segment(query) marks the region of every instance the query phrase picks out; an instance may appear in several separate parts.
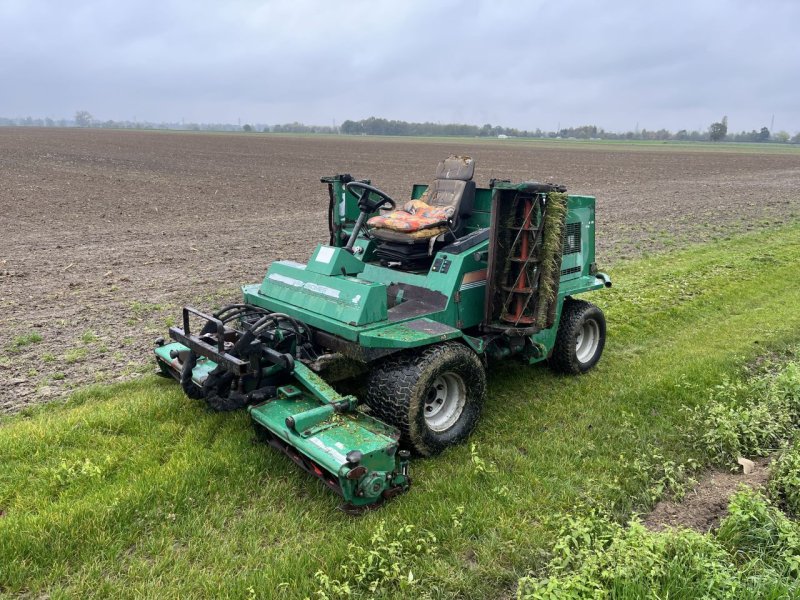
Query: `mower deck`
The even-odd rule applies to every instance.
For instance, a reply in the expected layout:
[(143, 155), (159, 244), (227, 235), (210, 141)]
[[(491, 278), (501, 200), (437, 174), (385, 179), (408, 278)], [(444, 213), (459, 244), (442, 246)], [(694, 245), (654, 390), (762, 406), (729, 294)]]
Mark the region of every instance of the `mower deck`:
[(300, 433), (286, 424), (299, 415), (308, 414), (324, 406), (292, 385), (279, 389), (278, 398), (248, 408), (256, 426), (256, 431), (262, 439), (291, 458), (297, 465), (316, 477), (338, 494), (352, 507), (364, 506), (393, 496), (408, 488), (409, 482), (405, 462), (398, 455), (399, 431), (357, 410), (341, 413), (332, 412), (323, 420), (312, 423)]

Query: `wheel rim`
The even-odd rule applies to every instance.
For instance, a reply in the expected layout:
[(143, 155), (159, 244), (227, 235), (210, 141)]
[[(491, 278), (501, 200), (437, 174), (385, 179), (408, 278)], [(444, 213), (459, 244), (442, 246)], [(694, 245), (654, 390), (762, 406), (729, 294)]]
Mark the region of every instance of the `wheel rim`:
[(461, 376), (451, 372), (446, 372), (437, 377), (427, 392), (424, 407), (424, 413), (426, 424), (430, 429), (436, 432), (442, 432), (453, 426), (461, 416), (466, 402), (466, 386)]
[(600, 339), (600, 331), (599, 324), (593, 319), (586, 319), (583, 323), (576, 337), (576, 356), (579, 362), (586, 363), (590, 361), (596, 353)]

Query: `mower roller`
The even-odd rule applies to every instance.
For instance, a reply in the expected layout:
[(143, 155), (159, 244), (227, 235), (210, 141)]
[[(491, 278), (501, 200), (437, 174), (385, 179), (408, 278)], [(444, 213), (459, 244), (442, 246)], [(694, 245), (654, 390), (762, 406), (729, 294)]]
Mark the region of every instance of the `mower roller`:
[(564, 187), (551, 184), (491, 180), (486, 189), (475, 186), (473, 160), (453, 155), (440, 163), (431, 185), (413, 185), (411, 197), (402, 207), (368, 180), (357, 180), (346, 174), (321, 178), (328, 190), (330, 243), (317, 246), (306, 265), (290, 261), (273, 261), (261, 283), (242, 286), (243, 301), (209, 314), (185, 306), (181, 325), (168, 330), (173, 342), (156, 341), (155, 356), (162, 373), (176, 378), (188, 396), (205, 402), (213, 411), (248, 409), (258, 436), (343, 497), (345, 508), (360, 511), (409, 489), (408, 463), (411, 455), (431, 456), (465, 439), (476, 426), (486, 394), (486, 371), (495, 361), (512, 357), (528, 364), (546, 361), (558, 371), (581, 375), (597, 364), (605, 344), (606, 324), (600, 308), (573, 296), (612, 285), (595, 264), (595, 198), (568, 194)]

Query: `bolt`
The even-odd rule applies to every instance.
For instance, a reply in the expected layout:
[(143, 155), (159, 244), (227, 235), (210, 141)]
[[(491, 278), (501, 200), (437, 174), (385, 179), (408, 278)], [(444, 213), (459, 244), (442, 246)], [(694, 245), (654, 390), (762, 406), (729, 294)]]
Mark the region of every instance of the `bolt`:
[(356, 465), (360, 463), (363, 457), (363, 453), (359, 450), (352, 450), (346, 454), (346, 461), (352, 465)]

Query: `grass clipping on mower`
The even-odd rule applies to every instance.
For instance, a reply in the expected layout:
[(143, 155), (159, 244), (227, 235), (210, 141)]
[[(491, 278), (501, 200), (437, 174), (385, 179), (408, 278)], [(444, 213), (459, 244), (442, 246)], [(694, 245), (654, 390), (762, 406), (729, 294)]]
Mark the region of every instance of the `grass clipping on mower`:
[(567, 194), (562, 192), (549, 192), (547, 196), (547, 202), (544, 217), (543, 237), (541, 255), (541, 267), (536, 306), (535, 321), (542, 328), (550, 328), (554, 322), (556, 303), (558, 292), (563, 244), (564, 226), (567, 213)]

